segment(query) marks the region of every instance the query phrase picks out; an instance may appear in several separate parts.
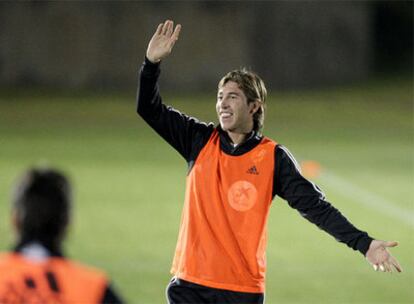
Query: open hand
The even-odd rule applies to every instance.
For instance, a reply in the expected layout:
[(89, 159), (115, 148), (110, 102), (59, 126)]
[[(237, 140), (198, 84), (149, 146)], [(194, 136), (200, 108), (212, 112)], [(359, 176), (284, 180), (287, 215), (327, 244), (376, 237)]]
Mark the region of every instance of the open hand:
[(375, 271), (379, 270), (383, 272), (392, 272), (394, 267), (398, 272), (402, 272), (402, 269), (397, 260), (388, 252), (387, 248), (394, 247), (398, 245), (398, 243), (394, 241), (387, 241), (373, 240), (370, 245), (368, 250), (365, 255), (367, 260), (373, 267)]
[(150, 41), (147, 50), (146, 55), (149, 60), (154, 63), (160, 62), (164, 58), (170, 54), (175, 43), (178, 39), (181, 28), (181, 25), (179, 24), (174, 28), (174, 24), (172, 20), (167, 20), (163, 23), (159, 24), (157, 29)]

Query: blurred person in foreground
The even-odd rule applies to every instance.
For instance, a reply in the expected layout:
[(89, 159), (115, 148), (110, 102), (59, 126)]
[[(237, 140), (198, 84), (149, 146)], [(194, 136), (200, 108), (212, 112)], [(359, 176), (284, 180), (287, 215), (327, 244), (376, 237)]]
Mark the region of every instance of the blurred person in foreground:
[(148, 45), (145, 60), (140, 72), (140, 81), (137, 96), (137, 111), (150, 126), (184, 157), (188, 165), (185, 200), (176, 250), (171, 272), (174, 276), (167, 288), (168, 303), (264, 303), (266, 261), (265, 252), (267, 237), (266, 223), (272, 199), (277, 195), (284, 199), (305, 218), (351, 248), (360, 251), (376, 270), (391, 272), (393, 267), (400, 272), (401, 268), (396, 260), (389, 253), (387, 248), (397, 246), (396, 242), (374, 240), (367, 233), (357, 229), (336, 209), (328, 202), (320, 189), (302, 176), (296, 161), (286, 148), (261, 134), (265, 109), (266, 89), (262, 80), (252, 72), (244, 70), (235, 70), (224, 76), (219, 82), (216, 109), (220, 125), (203, 123), (162, 103), (157, 83), (160, 72), (160, 62), (171, 53), (173, 47), (179, 36), (181, 25), (174, 26), (171, 20), (159, 25)]
[(71, 217), (71, 186), (64, 174), (54, 169), (31, 169), (25, 173), (17, 185), (12, 202), (12, 222), (18, 237), (13, 252), (0, 254), (0, 304), (15, 303), (123, 303), (111, 287), (106, 276), (102, 271), (71, 261), (63, 255), (62, 246)]

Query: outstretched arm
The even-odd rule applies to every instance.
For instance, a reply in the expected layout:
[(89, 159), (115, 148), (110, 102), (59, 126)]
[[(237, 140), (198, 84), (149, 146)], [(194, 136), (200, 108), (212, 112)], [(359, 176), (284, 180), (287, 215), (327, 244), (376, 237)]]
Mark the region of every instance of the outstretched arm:
[(369, 263), (377, 270), (391, 272), (395, 268), (399, 273), (403, 270), (396, 259), (390, 255), (387, 248), (397, 246), (398, 242), (389, 242), (372, 239), (367, 233), (356, 228), (335, 208), (325, 199), (324, 195), (317, 186), (304, 178), (301, 174), (296, 161), (288, 150), (280, 144), (275, 151), (276, 164), (274, 182), (274, 195), (278, 195), (288, 201), (289, 205), (299, 211), (301, 215), (336, 238), (337, 240), (346, 244), (350, 247), (361, 252), (366, 258)]
[(157, 63), (159, 62), (170, 54), (175, 43), (178, 39), (182, 25), (178, 24), (174, 30), (174, 24), (172, 20), (167, 20), (163, 23), (159, 24), (156, 31), (150, 41), (147, 49), (146, 56), (152, 63)]
[(389, 253), (387, 248), (394, 247), (398, 245), (398, 243), (394, 241), (387, 241), (373, 240), (370, 245), (368, 250), (365, 255), (368, 262), (373, 266), (374, 270), (379, 270), (385, 272), (392, 272), (394, 267), (398, 272), (402, 272), (402, 269), (397, 260)]

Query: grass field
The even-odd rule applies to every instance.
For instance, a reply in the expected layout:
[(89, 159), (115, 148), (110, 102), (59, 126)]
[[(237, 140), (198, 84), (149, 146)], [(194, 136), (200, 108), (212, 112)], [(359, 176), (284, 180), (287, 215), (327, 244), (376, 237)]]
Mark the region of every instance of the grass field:
[[(314, 181), (325, 191), (328, 199), (358, 227), (381, 239), (399, 240), (400, 246), (392, 250), (405, 270), (402, 274), (375, 273), (361, 255), (349, 249), (304, 220), (280, 198), (275, 199), (269, 222), (268, 265), (266, 303), (414, 303), (414, 242), (413, 101), (412, 81), (382, 81), (358, 86), (294, 93), (272, 94), (269, 101), (264, 133), (288, 147), (299, 160), (317, 160), (322, 166), (321, 176)], [(47, 164), (64, 169), (71, 177), (75, 186), (75, 204), (74, 221), (66, 247), (67, 254), (74, 259), (106, 269), (120, 292), (131, 303), (165, 303), (165, 287), (170, 278), (169, 269), (175, 247), (184, 193), (186, 162), (136, 116), (134, 96), (110, 96), (90, 95), (74, 96), (24, 92), (15, 94), (11, 91), (0, 93), (0, 251), (9, 249), (13, 239), (9, 224), (9, 204), (12, 185), (18, 175), (30, 165)], [(214, 106), (215, 91), (211, 95), (195, 98), (171, 96), (164, 98), (179, 109), (205, 120), (215, 121)], [(360, 196), (359, 190), (386, 201), (390, 209), (402, 212), (387, 212), (372, 199), (371, 206), (364, 204), (365, 196)], [(401, 213), (405, 214), (412, 221), (402, 220)]]

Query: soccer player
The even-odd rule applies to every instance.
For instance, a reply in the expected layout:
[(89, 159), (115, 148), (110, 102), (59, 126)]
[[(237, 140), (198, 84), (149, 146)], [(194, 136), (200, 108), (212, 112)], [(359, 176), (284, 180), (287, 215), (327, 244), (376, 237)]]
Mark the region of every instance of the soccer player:
[(102, 271), (74, 262), (63, 256), (62, 245), (71, 216), (71, 190), (70, 184), (66, 177), (57, 170), (49, 169), (32, 169), (26, 172), (17, 186), (12, 205), (12, 221), (18, 237), (14, 251), (0, 254), (0, 304), (19, 303), (122, 303), (120, 298), (111, 287), (106, 276)]
[(170, 54), (181, 30), (181, 25), (174, 26), (172, 21), (168, 20), (158, 26), (148, 46), (144, 63), (140, 72), (140, 81), (137, 96), (137, 112), (151, 127), (182, 155), (188, 165), (185, 199), (177, 245), (171, 271), (174, 276), (167, 289), (168, 303), (264, 303), (266, 261), (265, 254), (267, 235), (266, 224), (272, 199), (277, 195), (288, 201), (289, 205), (299, 211), (302, 216), (353, 249), (361, 252), (376, 270), (391, 272), (394, 268), (401, 271), (399, 264), (389, 253), (387, 248), (397, 246), (396, 242), (374, 240), (365, 232), (358, 230), (336, 209), (327, 201), (319, 188), (302, 176), (295, 160), (286, 148), (261, 134), (264, 117), (266, 94), (265, 85), (258, 75), (246, 70), (237, 70), (230, 72), (219, 81), (216, 107), (219, 125), (204, 123), (163, 104), (158, 88), (157, 82), (160, 72), (160, 62)]

